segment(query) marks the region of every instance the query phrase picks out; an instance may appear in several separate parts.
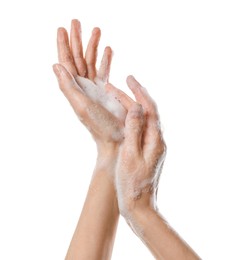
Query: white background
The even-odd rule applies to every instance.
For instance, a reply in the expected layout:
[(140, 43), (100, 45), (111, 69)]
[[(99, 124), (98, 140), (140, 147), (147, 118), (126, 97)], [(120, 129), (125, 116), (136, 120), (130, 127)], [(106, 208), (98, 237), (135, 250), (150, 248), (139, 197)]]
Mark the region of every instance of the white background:
[[(100, 56), (106, 44), (112, 46), (115, 52), (112, 69), (111, 82), (129, 93), (125, 83), (126, 75), (133, 74), (147, 88), (158, 104), (164, 129), (164, 134), (168, 147), (167, 159), (160, 182), (158, 204), (161, 212), (182, 237), (192, 246), (203, 259), (240, 259), (239, 243), (240, 223), (239, 201), (240, 195), (240, 162), (239, 157), (240, 137), (240, 104), (239, 100), (240, 74), (240, 8), (239, 1), (227, 0), (215, 0), (122, 1), (98, 0), (38, 1), (24, 0), (20, 1), (2, 1), (0, 8), (0, 59), (0, 259), (7, 260), (53, 260), (64, 259), (66, 252), (84, 201), (96, 157), (95, 146), (88, 132), (80, 123), (59, 89), (51, 65), (57, 61), (56, 44), (56, 30), (60, 25), (70, 29), (71, 18), (78, 18), (82, 23), (85, 47), (93, 27), (98, 25), (102, 30), (102, 38), (99, 50)], [(112, 259), (152, 259), (151, 254), (121, 218)]]

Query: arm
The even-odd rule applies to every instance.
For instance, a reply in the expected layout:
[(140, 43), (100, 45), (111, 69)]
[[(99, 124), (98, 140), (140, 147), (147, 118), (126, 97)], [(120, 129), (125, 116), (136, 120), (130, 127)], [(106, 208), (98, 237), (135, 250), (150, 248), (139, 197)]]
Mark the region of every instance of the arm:
[(151, 208), (139, 209), (136, 208), (131, 214), (132, 223), (134, 223), (133, 227), (137, 226), (140, 231), (136, 233), (149, 249), (156, 258), (157, 259), (166, 259), (173, 260), (177, 259), (190, 260), (200, 259), (190, 246), (180, 237), (161, 215), (158, 211)]
[(124, 134), (125, 138), (119, 152), (118, 162), (116, 170), (116, 183), (119, 207), (120, 212), (124, 217), (137, 236), (141, 239), (157, 259), (179, 260), (194, 259), (200, 259), (194, 251), (185, 242), (170, 226), (158, 212), (156, 200), (157, 196), (158, 182), (163, 165), (166, 153), (166, 147), (162, 135), (159, 122), (159, 117), (156, 105), (145, 89), (132, 77), (128, 77), (127, 83), (134, 95), (138, 103), (134, 102), (121, 91), (108, 84), (109, 91), (113, 92), (123, 105), (128, 111), (125, 123)]
[[(111, 259), (112, 250), (119, 216), (118, 205), (112, 180), (111, 175), (114, 170), (113, 167), (115, 158), (116, 158), (115, 152), (110, 149), (107, 153), (99, 155), (90, 185), (89, 189), (77, 226), (68, 250), (66, 258), (67, 260), (76, 259)], [(104, 162), (101, 161), (103, 157)]]
[[(72, 20), (71, 36), (69, 45), (68, 34), (64, 28), (58, 29), (58, 38), (57, 36), (59, 64), (54, 65), (53, 68), (58, 80), (60, 88), (70, 103), (82, 123), (88, 127), (97, 145), (98, 153), (98, 158), (92, 178), (87, 196), (75, 231), (67, 253), (66, 259), (110, 259), (112, 251), (119, 214), (118, 206), (113, 183), (113, 178), (112, 174), (114, 170), (117, 154), (118, 140), (112, 138), (112, 133), (116, 133), (120, 140), (123, 123), (106, 110), (104, 107), (90, 99), (84, 91), (84, 86), (77, 83), (78, 77), (86, 77), (94, 83), (95, 78), (101, 79), (105, 83), (108, 79), (112, 55), (111, 49), (108, 46), (105, 50), (99, 71), (96, 70), (97, 48), (100, 36), (100, 30), (97, 28), (94, 29), (86, 51), (85, 58), (83, 54), (80, 23), (76, 20)], [(104, 122), (100, 119), (105, 118)]]

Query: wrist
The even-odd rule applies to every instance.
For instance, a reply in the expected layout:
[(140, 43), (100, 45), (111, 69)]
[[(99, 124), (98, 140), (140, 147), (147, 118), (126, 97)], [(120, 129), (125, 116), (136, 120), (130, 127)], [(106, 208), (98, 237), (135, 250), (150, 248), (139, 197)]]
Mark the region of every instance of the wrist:
[(108, 168), (115, 167), (115, 166), (117, 159), (119, 147), (116, 145), (108, 145), (110, 146), (105, 146), (97, 147), (98, 152), (97, 154), (96, 167), (99, 168), (99, 167), (103, 168), (107, 167)]
[(109, 182), (110, 180), (113, 186), (115, 168), (117, 160), (118, 152), (118, 147), (116, 146), (103, 147), (102, 145), (100, 149), (98, 145), (98, 150), (96, 162), (93, 174), (92, 179), (93, 180), (99, 177), (106, 179), (108, 179)]
[(104, 142), (104, 141), (99, 142), (98, 140), (95, 140), (96, 142), (98, 155), (103, 155), (107, 154), (110, 155), (114, 154), (119, 151), (120, 144), (119, 142), (107, 141)]
[(159, 217), (159, 212), (154, 208), (147, 206), (149, 207), (140, 207), (136, 208), (127, 214), (126, 214), (124, 218), (127, 223), (138, 237), (143, 238), (147, 228), (151, 219), (156, 217), (158, 215)]
[(132, 195), (128, 192), (121, 196), (119, 196), (119, 206), (121, 215), (125, 218), (131, 217), (131, 218), (140, 213), (152, 210), (157, 211), (157, 200), (156, 189), (152, 187), (148, 187), (148, 188), (143, 189), (139, 192), (133, 196), (133, 193)]
[(116, 205), (117, 203), (117, 199), (115, 190), (114, 185), (114, 175), (115, 167), (117, 159), (117, 150), (108, 149), (106, 150), (101, 150), (101, 153), (98, 153), (96, 162), (92, 177), (90, 184), (89, 189), (92, 193), (100, 193), (100, 194), (108, 192), (112, 193), (111, 197), (116, 199)]
[(95, 143), (97, 144), (97, 158), (101, 160), (104, 159), (112, 159), (117, 157), (119, 150), (120, 145), (119, 143), (111, 142), (103, 142), (99, 143)]

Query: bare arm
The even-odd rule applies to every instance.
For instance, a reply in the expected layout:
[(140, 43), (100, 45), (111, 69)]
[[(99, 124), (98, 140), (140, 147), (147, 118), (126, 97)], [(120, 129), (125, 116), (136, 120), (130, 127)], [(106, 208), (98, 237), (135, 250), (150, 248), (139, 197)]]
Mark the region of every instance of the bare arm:
[[(146, 91), (133, 77), (128, 77), (128, 84), (135, 96), (138, 104), (121, 91), (115, 89), (112, 85), (108, 85), (108, 91), (114, 94), (128, 112), (125, 122), (124, 139), (122, 131), (124, 123), (118, 118), (105, 109), (103, 105), (92, 101), (84, 92), (83, 86), (79, 85), (76, 76), (88, 76), (92, 81), (96, 76), (104, 80), (108, 78), (109, 66), (109, 49), (105, 50), (103, 65), (99, 71), (101, 75), (98, 76), (95, 67), (97, 47), (100, 34), (98, 29), (94, 29), (85, 57), (79, 49), (74, 51), (75, 46), (81, 46), (81, 44), (72, 44), (70, 48), (61, 49), (62, 44), (66, 46), (68, 42), (65, 37), (66, 33), (63, 29), (59, 29), (59, 51), (60, 63), (66, 67), (55, 65), (54, 70), (59, 82), (60, 87), (82, 122), (88, 127), (96, 142), (99, 154), (95, 170), (81, 215), (68, 252), (66, 259), (110, 259), (118, 218), (118, 206), (121, 213), (133, 230), (150, 250), (157, 259), (199, 259), (195, 252), (176, 233), (167, 223), (158, 212), (156, 205), (156, 194), (159, 177), (164, 161), (166, 149), (159, 125), (159, 118), (156, 105)], [(117, 193), (117, 204), (114, 191), (113, 180), (115, 184)], [(74, 38), (78, 42), (80, 38), (73, 33)], [(112, 175), (114, 168), (116, 176)]]
[[(54, 65), (53, 68), (58, 80), (59, 86), (73, 108), (75, 112), (84, 125), (89, 129), (97, 145), (98, 153), (98, 157), (95, 168), (83, 208), (75, 231), (66, 256), (67, 260), (111, 259), (111, 255), (119, 216), (118, 206), (113, 181), (113, 173), (115, 166), (118, 148), (118, 144), (121, 138), (121, 131), (123, 123), (110, 113), (100, 104), (90, 99), (83, 90), (86, 86), (78, 84), (78, 76), (85, 77), (93, 82), (97, 79), (105, 83), (108, 79), (112, 55), (112, 50), (108, 47), (105, 50), (100, 68), (97, 72), (96, 68), (97, 50), (100, 34), (100, 29), (94, 27), (85, 55), (83, 53), (80, 22), (73, 20), (71, 30), (70, 43), (67, 32), (64, 28), (58, 28), (58, 38), (57, 36), (59, 64)], [(112, 133), (116, 133), (119, 139), (112, 139)], [(105, 119), (103, 123), (102, 117)]]
[(125, 138), (119, 152), (118, 162), (116, 170), (116, 183), (119, 207), (120, 212), (124, 217), (137, 236), (142, 240), (156, 258), (156, 259), (181, 260), (192, 259), (190, 260), (200, 259), (190, 246), (176, 233), (158, 212), (156, 200), (157, 196), (158, 183), (166, 153), (166, 147), (163, 139), (159, 121), (159, 117), (156, 105), (145, 89), (130, 75), (127, 81), (129, 87), (135, 96), (137, 103), (132, 100), (121, 91), (109, 84), (108, 89), (118, 98), (128, 111), (125, 123), (124, 134)]
[[(97, 162), (91, 183), (89, 189), (77, 226), (70, 244), (66, 258), (67, 260), (84, 259), (111, 259), (112, 250), (115, 237), (119, 215), (118, 205), (112, 180), (111, 175), (113, 171), (112, 167), (113, 167), (116, 156), (114, 151), (110, 150), (109, 153), (103, 154), (102, 155), (98, 157), (99, 163)], [(105, 159), (103, 163), (101, 156)]]
[(190, 246), (185, 242), (167, 222), (160, 214), (158, 211), (151, 208), (146, 209), (135, 209), (131, 214), (131, 220), (130, 222), (134, 229), (136, 233), (139, 237), (149, 249), (156, 258), (157, 259), (166, 259), (173, 260), (177, 259), (190, 260), (200, 259)]

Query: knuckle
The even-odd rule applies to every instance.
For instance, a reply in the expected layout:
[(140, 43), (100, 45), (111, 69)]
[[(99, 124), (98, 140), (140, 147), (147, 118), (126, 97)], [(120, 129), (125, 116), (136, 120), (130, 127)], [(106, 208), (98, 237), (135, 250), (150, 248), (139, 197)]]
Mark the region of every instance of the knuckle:
[(134, 104), (129, 111), (128, 118), (128, 128), (131, 128), (132, 130), (139, 131), (142, 129), (143, 125), (144, 118), (143, 115), (143, 110), (141, 105), (139, 104)]
[(62, 62), (66, 62), (73, 61), (72, 55), (71, 54), (69, 49), (69, 52), (65, 52), (61, 54), (60, 61)]
[(142, 114), (138, 111), (131, 111), (130, 114), (130, 118), (131, 120), (140, 121), (142, 118)]
[(159, 130), (155, 137), (155, 145), (154, 149), (157, 156), (159, 156), (159, 157), (166, 154), (167, 148), (166, 144), (162, 136), (162, 134), (160, 130)]
[(74, 53), (74, 55), (73, 55), (75, 60), (77, 60), (84, 61), (84, 60), (83, 56), (79, 53)]
[(69, 92), (69, 91), (73, 91), (75, 88), (75, 83), (73, 79), (69, 78), (65, 79), (67, 78), (62, 78), (64, 79), (60, 79), (59, 86), (60, 90), (65, 94)]
[(158, 147), (157, 154), (158, 152), (158, 156), (162, 156), (166, 154), (167, 149), (167, 145), (166, 147), (165, 143), (163, 143)]
[(140, 121), (141, 120), (135, 119), (133, 119), (129, 121), (128, 124), (128, 129), (132, 132), (134, 132), (138, 134), (139, 133), (142, 131), (142, 126), (143, 126)]
[(142, 119), (143, 117), (143, 109), (141, 105), (142, 104), (135, 103), (137, 104), (134, 104), (131, 108), (129, 112), (131, 118), (134, 119)]
[(86, 59), (86, 65), (89, 67), (95, 66), (95, 60), (91, 59)]

